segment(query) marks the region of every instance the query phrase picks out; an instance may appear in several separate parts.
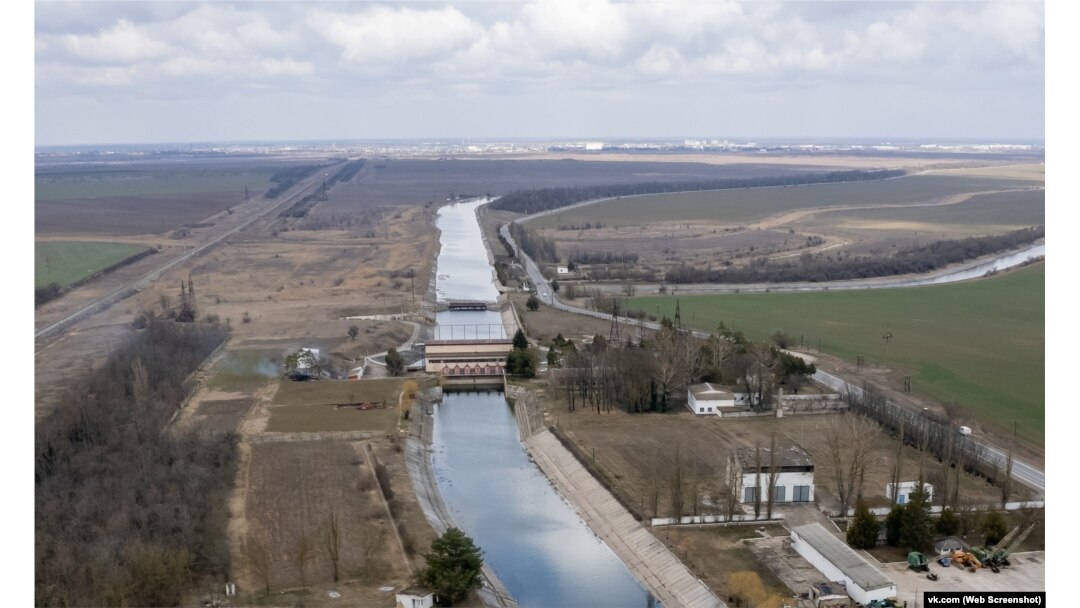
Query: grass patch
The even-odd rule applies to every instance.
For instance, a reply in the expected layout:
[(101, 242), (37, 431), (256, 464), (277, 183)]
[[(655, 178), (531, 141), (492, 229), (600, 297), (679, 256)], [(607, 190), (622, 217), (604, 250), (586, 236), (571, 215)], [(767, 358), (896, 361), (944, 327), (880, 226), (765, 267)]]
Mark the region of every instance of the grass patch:
[(897, 228), (898, 224), (922, 231), (954, 231), (958, 229), (974, 234), (984, 234), (988, 232), (1004, 232), (1030, 226), (1045, 224), (1045, 190), (1039, 189), (978, 195), (960, 204), (934, 207), (871, 209), (821, 213), (806, 224), (815, 227), (849, 227), (867, 229), (881, 228), (886, 229)]
[(232, 392), (249, 392), (266, 383), (269, 379), (280, 375), (282, 371), (282, 351), (274, 349), (251, 349), (249, 350), (231, 350), (218, 360), (214, 367), (214, 374), (207, 384), (210, 388)]
[(39, 201), (106, 198), (157, 195), (226, 192), (242, 193), (247, 186), (250, 195), (260, 194), (268, 188), (271, 169), (259, 171), (227, 172), (217, 171), (197, 172), (137, 171), (111, 172), (90, 172), (60, 175), (38, 176), (35, 185), (35, 200)]
[(66, 286), (146, 250), (148, 248), (137, 245), (118, 243), (61, 241), (36, 241), (35, 246), (35, 287), (40, 287), (55, 282), (62, 286)]
[[(352, 381), (335, 381), (325, 380), (302, 382), (283, 380), (275, 398), (267, 430), (273, 432), (377, 431), (391, 431), (396, 427), (398, 415), (398, 397), (403, 380), (395, 378)], [(362, 402), (385, 402), (385, 408), (362, 411), (337, 405)]]
[(1017, 177), (994, 177), (956, 173), (934, 175), (922, 174), (881, 181), (826, 184), (678, 193), (625, 197), (542, 217), (528, 224), (534, 228), (557, 228), (561, 225), (577, 225), (589, 222), (612, 226), (620, 226), (652, 223), (708, 220), (733, 223), (750, 222), (784, 211), (835, 205), (878, 204), (899, 204), (929, 201), (958, 194), (1042, 185), (1042, 181)]
[[(885, 357), (882, 335), (889, 330), (894, 335), (888, 345), (888, 365), (913, 375), (913, 390), (939, 401), (955, 399), (968, 413), (983, 422), (1011, 431), (1011, 420), (1018, 419), (1020, 435), (1041, 445), (1044, 437), (1044, 399), (1045, 345), (1044, 310), (1045, 268), (1041, 263), (996, 277), (958, 284), (901, 289), (834, 292), (754, 294), (679, 297), (683, 322), (702, 330), (713, 330), (721, 320), (755, 339), (763, 339), (780, 329), (815, 347), (820, 343), (823, 351), (850, 360), (862, 354), (869, 364), (883, 364)], [(676, 302), (674, 297), (641, 297), (629, 299), (629, 308), (673, 316)]]

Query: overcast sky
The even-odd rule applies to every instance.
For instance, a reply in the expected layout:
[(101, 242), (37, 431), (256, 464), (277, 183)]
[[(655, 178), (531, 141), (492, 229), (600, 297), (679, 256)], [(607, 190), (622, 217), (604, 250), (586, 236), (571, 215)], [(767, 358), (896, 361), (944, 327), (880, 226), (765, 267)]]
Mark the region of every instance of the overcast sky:
[(1044, 8), (1042, 2), (836, 2), (573, 2), (345, 3), (74, 3), (40, 2), (35, 5), (35, 127), (36, 145), (303, 139), (465, 138), (770, 137), (1040, 140), (1044, 137)]

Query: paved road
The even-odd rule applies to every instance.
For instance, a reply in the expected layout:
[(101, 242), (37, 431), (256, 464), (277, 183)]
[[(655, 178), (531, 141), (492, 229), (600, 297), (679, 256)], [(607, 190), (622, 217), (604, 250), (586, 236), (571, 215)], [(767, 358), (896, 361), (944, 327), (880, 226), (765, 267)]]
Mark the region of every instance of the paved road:
[[(568, 312), (610, 320), (612, 315), (592, 310), (588, 310), (565, 304), (556, 297), (537, 266), (529, 256), (520, 250), (510, 234), (509, 223), (500, 227), (500, 232), (518, 255), (540, 299), (554, 308)], [(1041, 496), (1045, 494), (1045, 473), (1035, 467), (1014, 458), (1012, 472), (1013, 479), (1033, 489)], [(813, 379), (835, 390), (842, 391), (849, 390), (861, 395), (862, 389), (840, 378), (819, 370)], [(983, 442), (977, 442), (984, 447), (985, 457), (990, 464), (1004, 467), (1008, 455), (1002, 450)], [(620, 318), (621, 323), (658, 330), (660, 324), (626, 318)], [(693, 331), (694, 337), (707, 338), (708, 333)], [(821, 284), (822, 289), (827, 284)]]
[(292, 188), (287, 196), (283, 197), (279, 203), (273, 204), (244, 222), (162, 265), (131, 284), (119, 288), (75, 311), (61, 319), (36, 331), (35, 340), (48, 337), (92, 314), (105, 310), (110, 306), (148, 287), (170, 269), (213, 247), (262, 218), (294, 203), (312, 187), (321, 182), (329, 168), (324, 171), (320, 171)]
[[(1033, 489), (1041, 496), (1045, 493), (1045, 476), (1044, 472), (1028, 464), (1013, 458), (1012, 478)], [(850, 392), (860, 397), (863, 392), (862, 388), (819, 369), (814, 376), (814, 380), (832, 389), (842, 393)], [(1008, 458), (1007, 453), (983, 442), (976, 442), (984, 447), (984, 460), (990, 465), (1004, 468)]]

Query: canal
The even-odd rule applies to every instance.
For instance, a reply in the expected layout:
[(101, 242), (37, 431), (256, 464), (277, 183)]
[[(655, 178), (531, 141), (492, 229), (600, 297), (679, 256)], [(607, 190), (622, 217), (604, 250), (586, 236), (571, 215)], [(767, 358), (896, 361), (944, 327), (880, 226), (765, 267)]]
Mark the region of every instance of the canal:
[[(644, 607), (654, 605), (648, 593), (638, 584), (621, 560), (589, 529), (529, 459), (519, 436), (514, 415), (502, 391), (446, 393), (434, 414), (433, 463), (440, 492), (455, 521), (484, 551), (485, 559), (521, 606), (529, 608), (596, 606)], [(437, 267), (436, 291), (441, 299), (494, 301), (499, 295), (492, 282), (492, 271), (475, 212), (484, 201), (471, 201), (441, 208), (437, 217), (441, 246)], [(438, 313), (436, 329), (454, 327), (458, 338), (473, 325), (481, 339), (490, 326), (501, 324), (498, 311), (456, 311)]]

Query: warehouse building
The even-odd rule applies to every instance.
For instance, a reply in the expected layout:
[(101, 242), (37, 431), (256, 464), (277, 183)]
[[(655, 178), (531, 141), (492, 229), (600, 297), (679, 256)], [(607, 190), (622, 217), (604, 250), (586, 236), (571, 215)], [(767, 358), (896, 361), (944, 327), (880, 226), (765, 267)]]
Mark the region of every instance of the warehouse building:
[(829, 580), (842, 584), (850, 597), (860, 604), (865, 605), (875, 600), (882, 600), (897, 596), (897, 585), (846, 544), (819, 523), (814, 523), (796, 527), (791, 530), (792, 548), (825, 576)]

